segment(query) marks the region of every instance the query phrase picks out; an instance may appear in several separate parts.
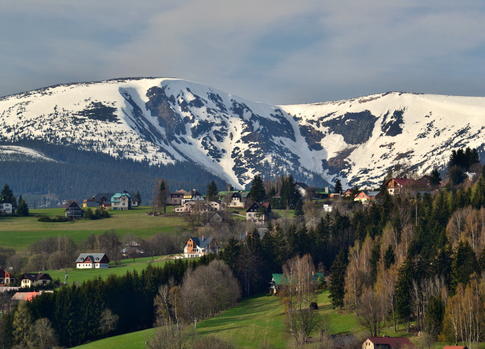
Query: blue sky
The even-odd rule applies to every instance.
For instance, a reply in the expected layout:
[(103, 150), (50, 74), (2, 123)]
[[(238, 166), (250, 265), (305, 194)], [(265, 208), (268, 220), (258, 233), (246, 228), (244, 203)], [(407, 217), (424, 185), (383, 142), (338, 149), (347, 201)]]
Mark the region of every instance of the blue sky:
[(0, 0), (0, 96), (62, 82), (85, 81), (131, 76), (157, 76), (178, 77), (198, 81), (250, 99), (278, 104), (332, 100), (393, 90), (461, 95), (485, 96), (485, 1), (354, 0), (247, 0), (243, 1), (203, 0), (77, 1), (61, 0)]

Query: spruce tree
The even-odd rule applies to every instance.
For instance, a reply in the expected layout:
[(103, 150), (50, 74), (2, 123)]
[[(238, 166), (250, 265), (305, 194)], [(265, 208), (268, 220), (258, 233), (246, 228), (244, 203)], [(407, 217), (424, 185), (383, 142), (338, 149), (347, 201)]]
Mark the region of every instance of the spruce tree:
[(207, 198), (209, 201), (213, 201), (217, 200), (218, 194), (218, 189), (216, 183), (213, 181), (211, 181), (208, 186), (207, 191)]
[(342, 185), (340, 179), (337, 179), (335, 184), (335, 188), (334, 189), (336, 193), (342, 193), (343, 190)]
[(0, 193), (0, 202), (3, 203), (10, 203), (15, 208), (17, 205), (16, 199), (13, 193), (8, 184), (5, 184)]
[(266, 194), (263, 182), (260, 176), (256, 175), (251, 183), (251, 187), (249, 195), (248, 194), (249, 198), (256, 202), (260, 202), (265, 200), (266, 196)]
[(438, 169), (434, 168), (430, 175), (430, 184), (434, 186), (439, 186), (442, 180), (439, 172)]
[(19, 196), (17, 211), (17, 215), (20, 216), (28, 216), (29, 214), (29, 209), (27, 204), (23, 198), (21, 197), (23, 196)]
[(336, 308), (340, 308), (344, 306), (345, 284), (345, 275), (348, 261), (347, 256), (343, 249), (338, 255), (331, 267), (330, 282), (329, 289), (330, 293), (330, 297), (332, 301), (332, 305)]

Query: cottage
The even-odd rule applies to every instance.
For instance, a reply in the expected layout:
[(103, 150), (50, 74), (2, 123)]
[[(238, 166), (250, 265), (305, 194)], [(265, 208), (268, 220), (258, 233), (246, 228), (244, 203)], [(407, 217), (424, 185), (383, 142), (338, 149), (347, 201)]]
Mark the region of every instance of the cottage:
[(49, 274), (43, 273), (25, 273), (20, 277), (21, 283), (21, 288), (28, 288), (38, 286), (44, 286), (52, 282), (52, 279)]
[(93, 198), (88, 199), (84, 199), (82, 202), (82, 208), (95, 208), (99, 207), (99, 203)]
[(218, 247), (215, 239), (211, 238), (212, 237), (207, 238), (203, 237), (199, 238), (195, 237), (191, 237), (186, 243), (184, 249), (184, 258), (191, 258), (200, 257), (212, 253), (217, 253)]
[(174, 209), (174, 213), (186, 214), (199, 213), (197, 214), (223, 210), (224, 205), (222, 203), (215, 201), (191, 200), (189, 201), (184, 201), (182, 205)]
[(13, 213), (13, 207), (11, 203), (0, 203), (0, 215), (12, 215)]
[(65, 217), (72, 219), (77, 219), (82, 217), (84, 212), (76, 201), (68, 201), (66, 205), (65, 206)]
[(12, 275), (8, 272), (2, 269), (0, 269), (0, 286), (7, 286), (11, 284), (13, 280), (13, 279)]
[(370, 337), (364, 341), (362, 345), (362, 349), (406, 349), (415, 348), (414, 344), (407, 338), (403, 337)]
[(109, 259), (105, 253), (81, 253), (75, 261), (77, 269), (100, 269), (109, 268)]
[(123, 193), (115, 193), (111, 198), (111, 209), (114, 210), (127, 210), (131, 209), (131, 196), (130, 194), (126, 192), (121, 192)]
[(258, 203), (256, 202), (250, 206), (246, 212), (246, 221), (253, 222), (258, 224), (262, 224), (269, 220), (271, 212), (271, 206), (269, 202)]
[(182, 189), (180, 189), (172, 193), (171, 193), (168, 199), (168, 204), (173, 205), (181, 205), (184, 197), (190, 195), (190, 193)]
[(365, 205), (366, 204), (371, 203), (369, 202), (374, 201), (379, 193), (378, 191), (361, 191), (354, 197), (354, 201), (359, 202), (360, 202)]
[(233, 192), (230, 198), (230, 203), (229, 201), (228, 207), (233, 208), (244, 208), (245, 203), (244, 202), (241, 192)]
[(388, 193), (393, 196), (401, 194), (405, 192), (430, 192), (431, 188), (429, 177), (425, 176), (417, 180), (409, 178), (392, 178), (388, 180), (385, 184)]
[(352, 198), (354, 195), (352, 190), (350, 189), (346, 189), (348, 190), (345, 190), (343, 194), (341, 195), (345, 198)]
[(181, 201), (182, 206), (185, 202), (190, 201), (203, 201), (204, 199), (203, 195), (197, 190), (196, 189), (192, 189), (192, 191), (183, 196), (183, 197)]

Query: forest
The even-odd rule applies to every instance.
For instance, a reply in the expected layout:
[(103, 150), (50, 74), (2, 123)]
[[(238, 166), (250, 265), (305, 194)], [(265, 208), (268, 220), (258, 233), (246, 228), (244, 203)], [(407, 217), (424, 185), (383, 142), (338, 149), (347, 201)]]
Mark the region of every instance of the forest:
[[(1, 348), (28, 344), (29, 329), (40, 321), (51, 329), (60, 346), (71, 346), (104, 337), (152, 327), (161, 318), (185, 322), (210, 316), (222, 308), (201, 307), (200, 313), (177, 317), (179, 297), (169, 297), (170, 291), (183, 289), (187, 282), (194, 282), (194, 268), (209, 264), (214, 258), (223, 264), (213, 267), (219, 270), (228, 267), (240, 288), (240, 297), (249, 297), (267, 293), (272, 273), (290, 273), (294, 265), (309, 265), (308, 270), (320, 271), (327, 276), (324, 287), (329, 290), (333, 306), (355, 312), (371, 335), (378, 336), (385, 326), (404, 327), (410, 332), (423, 333), (432, 341), (476, 343), (485, 340), (485, 277), (485, 166), (476, 163), (472, 152), (462, 162), (456, 161), (456, 153), (451, 157), (449, 169), (464, 174), (474, 171), (475, 176), (446, 177), (442, 186), (430, 193), (404, 193), (391, 197), (383, 186), (378, 199), (368, 206), (342, 201), (332, 213), (324, 213), (311, 201), (303, 201), (300, 214), (293, 219), (283, 218), (270, 223), (267, 234), (260, 236), (257, 231), (247, 233), (246, 238), (230, 238), (220, 253), (197, 261), (176, 261), (159, 268), (149, 268), (141, 273), (129, 273), (125, 276), (87, 282), (80, 285), (64, 287), (52, 294), (44, 294), (3, 316), (0, 325)], [(262, 185), (261, 178), (255, 178), (250, 195), (265, 200), (271, 189)], [(165, 316), (160, 317), (160, 303), (165, 304)], [(291, 189), (284, 205), (291, 206)], [(230, 299), (225, 306), (232, 305), (236, 299)], [(215, 288), (223, 282), (213, 280)], [(301, 311), (288, 314), (310, 314)]]

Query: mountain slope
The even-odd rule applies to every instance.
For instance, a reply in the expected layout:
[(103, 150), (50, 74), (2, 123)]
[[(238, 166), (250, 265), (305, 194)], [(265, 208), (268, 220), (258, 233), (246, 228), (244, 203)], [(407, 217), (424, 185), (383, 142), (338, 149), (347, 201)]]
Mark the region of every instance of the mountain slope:
[[(300, 180), (313, 185), (322, 185), (340, 178), (350, 185), (374, 185), (380, 182), (387, 171), (412, 164), (416, 172), (425, 173), (435, 166), (443, 166), (453, 148), (464, 146), (484, 148), (485, 112), (485, 98), (458, 97), (393, 93), (381, 94), (341, 101), (303, 105), (274, 106), (251, 102), (216, 89), (184, 80), (157, 78), (138, 78), (60, 85), (0, 98), (0, 141), (5, 145), (25, 146), (59, 164), (76, 162), (76, 156), (70, 155), (68, 160), (61, 157), (67, 147), (70, 152), (97, 154), (115, 159), (120, 163), (133, 162), (152, 171), (168, 167), (179, 168), (169, 176), (183, 172), (196, 180), (198, 175), (207, 178), (211, 174), (236, 187), (245, 187), (255, 175), (260, 173), (267, 177), (290, 173)], [(0, 162), (6, 150), (0, 146)], [(116, 160), (110, 168), (118, 166)]]
[(295, 116), (301, 127), (309, 144), (316, 149), (324, 149), (326, 153), (324, 163), (326, 177), (340, 176), (349, 180), (352, 185), (378, 184), (389, 170), (411, 169), (420, 174), (429, 173), (434, 167), (443, 168), (448, 160), (452, 149), (468, 146), (474, 148), (479, 148), (483, 153), (485, 140), (485, 97), (462, 97), (392, 92), (347, 100), (313, 104), (280, 106), (287, 112)]

